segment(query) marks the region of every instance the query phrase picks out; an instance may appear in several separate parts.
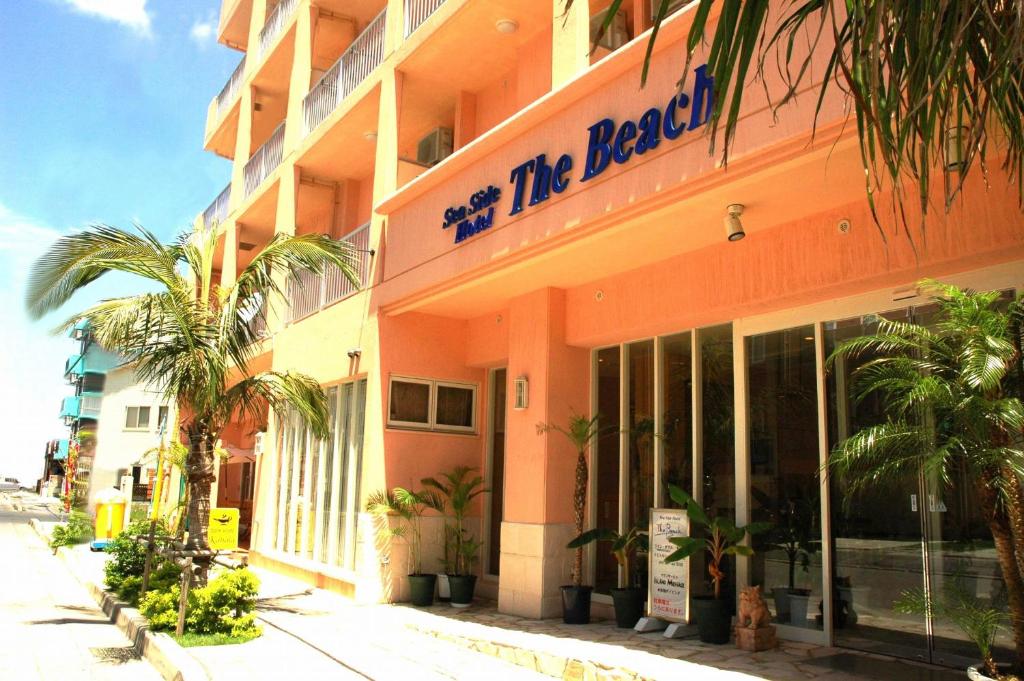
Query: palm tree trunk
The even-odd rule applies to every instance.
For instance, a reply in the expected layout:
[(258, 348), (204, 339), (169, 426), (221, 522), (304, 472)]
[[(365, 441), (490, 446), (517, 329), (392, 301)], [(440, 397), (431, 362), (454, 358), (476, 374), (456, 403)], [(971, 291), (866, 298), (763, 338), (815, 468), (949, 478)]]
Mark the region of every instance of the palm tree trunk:
[[(584, 515), (588, 477), (587, 463), (584, 450), (580, 449), (578, 455), (575, 476), (574, 501), (574, 518), (576, 526), (576, 536), (582, 534), (584, 523)], [(576, 549), (574, 560), (573, 575), (573, 585), (579, 587), (582, 583), (583, 547)]]
[(1014, 543), (1014, 539), (1009, 520), (1004, 511), (997, 506), (996, 499), (995, 476), (985, 475), (981, 491), (982, 505), (993, 537), (997, 558), (1006, 586), (1011, 628), (1013, 635), (1018, 667), (1024, 669), (1024, 578), (1019, 568)]
[(1004, 479), (1008, 481), (1006, 492), (1006, 507), (1018, 570), (1020, 575), (1024, 578), (1024, 493), (1020, 482), (1012, 470), (1004, 467), (1003, 472)]
[[(200, 422), (189, 430), (190, 447), (185, 467), (186, 479), (189, 497), (187, 511), (189, 539), (186, 545), (189, 550), (208, 550), (208, 528), (209, 524), (211, 487), (215, 477), (213, 462), (213, 446), (208, 428)], [(210, 560), (200, 556), (193, 561), (197, 567), (196, 574), (198, 585), (205, 585)]]

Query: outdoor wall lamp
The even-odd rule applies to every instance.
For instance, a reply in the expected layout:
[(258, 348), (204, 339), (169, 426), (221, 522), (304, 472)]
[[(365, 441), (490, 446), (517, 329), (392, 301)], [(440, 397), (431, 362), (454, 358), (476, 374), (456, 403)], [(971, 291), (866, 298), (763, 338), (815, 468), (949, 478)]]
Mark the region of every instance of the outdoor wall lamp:
[(965, 166), (964, 151), (964, 135), (966, 128), (962, 126), (956, 126), (946, 130), (944, 140), (945, 169), (949, 172), (961, 172)]
[(737, 241), (745, 238), (745, 232), (740, 218), (744, 209), (744, 204), (730, 204), (727, 208), (727, 215), (724, 222), (727, 233), (727, 237), (729, 241)]

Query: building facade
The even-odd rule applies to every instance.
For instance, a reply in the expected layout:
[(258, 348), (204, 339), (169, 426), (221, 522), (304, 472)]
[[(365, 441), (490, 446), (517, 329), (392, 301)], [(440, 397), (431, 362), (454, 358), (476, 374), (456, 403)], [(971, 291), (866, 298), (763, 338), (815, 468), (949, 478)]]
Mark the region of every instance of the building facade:
[[(540, 423), (565, 424), (572, 413), (600, 415), (604, 432), (590, 452), (588, 526), (646, 527), (651, 508), (669, 506), (668, 483), (686, 487), (707, 509), (744, 523), (776, 516), (779, 508), (798, 503), (807, 510), (800, 532), (814, 550), (795, 567), (779, 544), (761, 543), (754, 557), (737, 559), (727, 570), (730, 591), (748, 584), (806, 589), (805, 612), (771, 604), (781, 636), (949, 663), (969, 654), (971, 645), (941, 623), (894, 614), (890, 603), (900, 591), (966, 574), (976, 594), (995, 597), (1002, 587), (969, 480), (943, 490), (922, 476), (874, 497), (847, 498), (818, 473), (832, 445), (882, 409), (853, 403), (846, 385), (853, 366), (825, 364), (836, 342), (872, 330), (882, 317), (927, 322), (930, 301), (917, 282), (926, 277), (1013, 294), (1024, 286), (1024, 221), (997, 159), (989, 159), (990, 184), (971, 176), (951, 210), (900, 216), (889, 193), (878, 193), (878, 226), (867, 203), (855, 129), (837, 90), (823, 100), (815, 124), (816, 88), (775, 113), (761, 88), (749, 88), (728, 166), (710, 152), (706, 125), (715, 90), (699, 50), (679, 87), (691, 12), (675, 11), (660, 31), (646, 87), (639, 87), (652, 10), (648, 0), (627, 1), (597, 51), (590, 44), (608, 1), (533, 2), (505, 0), (223, 0), (218, 39), (246, 54), (209, 108), (204, 147), (234, 161), (231, 182), (199, 218), (196, 229), (217, 231), (221, 280), (228, 285), (275, 233), (321, 233), (352, 242), (360, 257), (358, 288), (331, 271), (290, 283), (288, 302), (268, 310), (268, 329), (253, 367), (304, 371), (324, 385), (331, 406), (332, 436), (318, 443), (291, 414), (267, 414), (265, 423), (238, 425), (223, 444), (255, 453), (252, 559), (365, 600), (403, 596), (402, 562), (379, 543), (364, 504), (368, 494), (470, 464), (483, 472), (492, 491), (474, 509), (473, 533), (485, 542), (479, 559), (480, 589), (505, 612), (544, 618), (560, 613), (559, 586), (569, 581), (574, 451), (558, 432), (537, 430)], [(591, 550), (586, 571), (600, 606), (620, 576), (612, 558)], [(441, 570), (439, 520), (429, 521), (426, 570)], [(694, 592), (702, 591), (703, 564), (695, 559), (689, 568)]]

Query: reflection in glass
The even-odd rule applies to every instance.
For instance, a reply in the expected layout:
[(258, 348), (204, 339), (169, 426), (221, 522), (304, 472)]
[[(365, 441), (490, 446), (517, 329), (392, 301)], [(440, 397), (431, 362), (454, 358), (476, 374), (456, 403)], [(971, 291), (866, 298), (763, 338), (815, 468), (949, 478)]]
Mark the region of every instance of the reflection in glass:
[(633, 343), (628, 346), (630, 367), (629, 380), (628, 442), (629, 446), (629, 504), (626, 521), (626, 528), (637, 526), (647, 529), (649, 522), (649, 510), (654, 504), (654, 340)]
[(492, 436), (491, 453), (491, 478), (489, 486), (490, 521), (488, 555), (488, 572), (498, 576), (500, 564), (500, 539), (503, 514), (506, 414), (507, 369), (498, 369), (493, 372)]
[(663, 379), (663, 413), (662, 436), (663, 447), (662, 480), (664, 506), (676, 507), (668, 495), (667, 486), (673, 484), (688, 492), (692, 490), (692, 389), (691, 334), (688, 332), (664, 338), (663, 343), (662, 371)]
[(816, 381), (816, 358), (813, 326), (804, 326), (747, 338), (751, 517), (753, 521), (771, 523), (770, 530), (753, 537), (752, 583), (761, 585), (776, 622), (806, 628), (823, 628), (821, 613), (822, 586), (818, 432)]
[[(620, 475), (619, 454), (620, 408), (620, 378), (621, 372), (619, 347), (600, 349), (597, 354), (597, 405), (601, 434), (597, 440), (595, 474), (596, 480), (595, 511), (597, 527), (619, 529), (619, 483)], [(598, 550), (595, 554), (596, 559), (595, 576), (595, 592), (608, 593), (611, 588), (617, 587), (618, 568), (614, 558), (608, 551)]]

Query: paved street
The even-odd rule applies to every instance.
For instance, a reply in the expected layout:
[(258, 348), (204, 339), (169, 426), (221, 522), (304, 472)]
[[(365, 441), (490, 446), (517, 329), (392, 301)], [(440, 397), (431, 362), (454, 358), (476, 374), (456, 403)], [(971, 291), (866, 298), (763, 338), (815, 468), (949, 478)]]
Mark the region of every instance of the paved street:
[(15, 681), (122, 681), (157, 681), (161, 678), (148, 663), (135, 657), (129, 642), (96, 606), (95, 602), (81, 585), (71, 577), (63, 563), (53, 558), (50, 551), (27, 523), (32, 516), (52, 520), (52, 515), (42, 509), (18, 512), (0, 496), (0, 659), (0, 679)]

